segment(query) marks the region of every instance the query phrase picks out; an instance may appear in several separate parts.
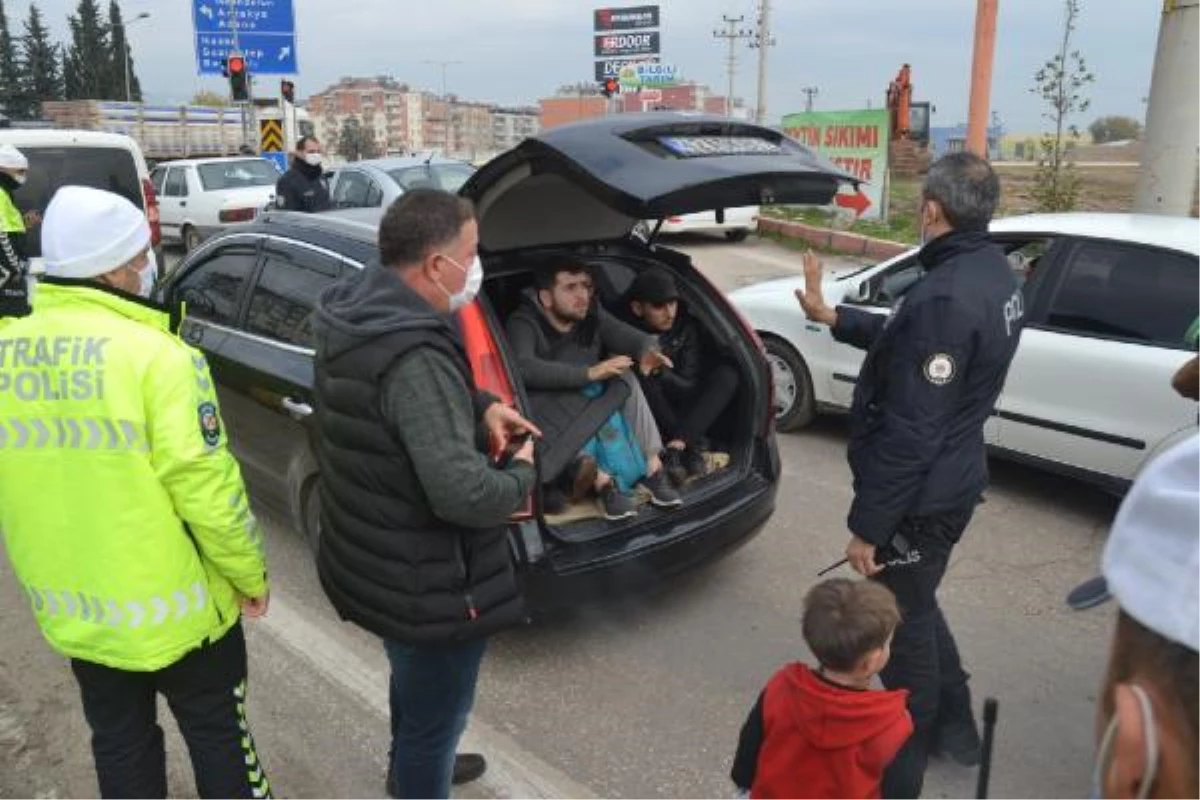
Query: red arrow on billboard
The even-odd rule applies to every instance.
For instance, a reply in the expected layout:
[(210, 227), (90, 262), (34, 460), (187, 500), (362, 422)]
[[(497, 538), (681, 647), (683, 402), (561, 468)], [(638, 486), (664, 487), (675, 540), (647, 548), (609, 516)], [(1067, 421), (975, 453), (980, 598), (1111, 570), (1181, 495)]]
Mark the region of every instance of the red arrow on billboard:
[(856, 218), (861, 216), (872, 204), (870, 198), (859, 189), (855, 189), (855, 194), (836, 194), (834, 200), (835, 204), (841, 207), (850, 209), (854, 211)]

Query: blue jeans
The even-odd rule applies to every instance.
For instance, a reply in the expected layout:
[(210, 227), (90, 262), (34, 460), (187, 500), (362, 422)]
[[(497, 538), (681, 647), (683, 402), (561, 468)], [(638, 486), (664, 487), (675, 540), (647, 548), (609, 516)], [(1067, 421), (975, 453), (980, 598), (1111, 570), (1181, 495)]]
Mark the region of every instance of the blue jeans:
[(449, 798), (455, 753), (473, 704), (479, 669), (486, 646), (486, 638), (463, 643), (408, 644), (384, 639), (385, 649), (391, 665), (390, 702), (392, 737), (389, 774), (393, 777), (398, 798)]

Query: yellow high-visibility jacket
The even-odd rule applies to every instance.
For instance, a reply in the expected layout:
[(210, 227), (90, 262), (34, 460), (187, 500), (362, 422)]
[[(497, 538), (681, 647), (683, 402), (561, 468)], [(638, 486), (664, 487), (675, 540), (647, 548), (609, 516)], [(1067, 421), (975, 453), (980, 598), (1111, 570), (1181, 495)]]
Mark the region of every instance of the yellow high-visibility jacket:
[(170, 665), (206, 641), (219, 639), (239, 618), (239, 596), (260, 597), (267, 589), (262, 532), (251, 512), (238, 465), (227, 447), (213, 383), (204, 356), (170, 333), (166, 313), (129, 296), (91, 284), (42, 282), (35, 313), (0, 327), (0, 524), (9, 557), (47, 641), (62, 654), (124, 670), (151, 671)]

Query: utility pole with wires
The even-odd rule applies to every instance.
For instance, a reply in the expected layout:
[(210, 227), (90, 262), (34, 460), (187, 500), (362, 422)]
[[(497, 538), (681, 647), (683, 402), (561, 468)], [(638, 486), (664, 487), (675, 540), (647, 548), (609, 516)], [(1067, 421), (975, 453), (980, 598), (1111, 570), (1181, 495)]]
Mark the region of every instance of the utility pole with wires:
[(766, 114), (767, 72), (768, 48), (776, 44), (775, 39), (771, 36), (770, 25), (771, 0), (759, 0), (759, 7), (756, 28), (749, 44), (751, 48), (759, 49), (757, 97), (755, 115), (755, 122), (760, 125), (765, 123)]
[(805, 112), (813, 112), (814, 99), (819, 93), (819, 88), (815, 86), (811, 86), (809, 87), (805, 87), (801, 90), (806, 97), (805, 104)]
[(447, 67), (463, 64), (461, 60), (426, 60), (422, 63), (439, 66), (441, 71), (441, 98), (444, 109), (442, 123), (443, 133), (442, 146), (443, 154), (448, 154), (449, 150), (451, 119), (452, 115), (447, 87)]
[(727, 86), (726, 106), (727, 116), (733, 117), (734, 83), (737, 62), (736, 45), (739, 40), (750, 39), (754, 34), (749, 30), (737, 27), (744, 20), (744, 16), (732, 17), (723, 14), (722, 19), (725, 25), (725, 30), (717, 29), (713, 31), (713, 37), (726, 40), (728, 48), (726, 60)]

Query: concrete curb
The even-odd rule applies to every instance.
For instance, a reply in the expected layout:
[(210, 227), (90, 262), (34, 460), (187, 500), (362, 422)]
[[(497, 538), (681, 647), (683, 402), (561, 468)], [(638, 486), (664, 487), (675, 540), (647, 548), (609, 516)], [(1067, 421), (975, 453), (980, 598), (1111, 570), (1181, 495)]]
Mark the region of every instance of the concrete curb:
[[(595, 793), (522, 748), (514, 739), (472, 717), (459, 748), (465, 752), (483, 752), (489, 761), (487, 773), (478, 781), (467, 786), (455, 788), (454, 797), (512, 798), (594, 798)], [(347, 650), (281, 599), (273, 596), (269, 614), (257, 622), (269, 635), (299, 658), (307, 662), (320, 673), (345, 689), (365, 706), (384, 719), (388, 719), (388, 675)]]
[(885, 260), (910, 250), (912, 245), (841, 231), (810, 225), (805, 223), (768, 218), (760, 216), (758, 220), (758, 232), (807, 242), (815, 247), (879, 261)]

